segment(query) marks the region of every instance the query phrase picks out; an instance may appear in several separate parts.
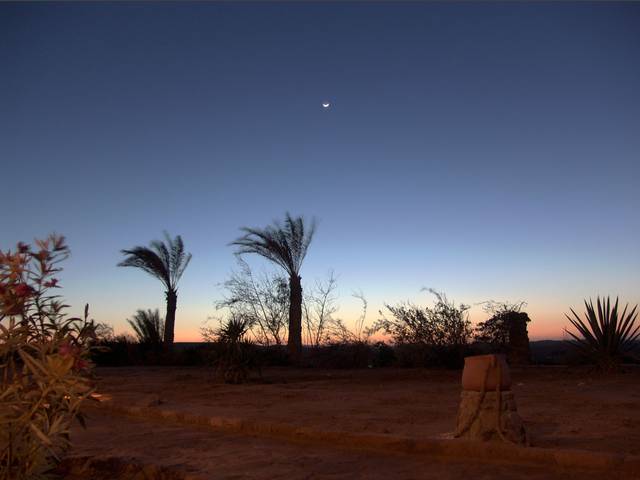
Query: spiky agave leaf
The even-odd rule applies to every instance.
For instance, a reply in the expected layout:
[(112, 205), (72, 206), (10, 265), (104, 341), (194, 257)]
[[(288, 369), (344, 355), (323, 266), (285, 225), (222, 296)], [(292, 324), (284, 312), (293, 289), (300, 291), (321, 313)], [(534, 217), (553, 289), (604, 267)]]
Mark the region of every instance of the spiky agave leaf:
[(612, 308), (609, 296), (601, 301), (598, 296), (595, 309), (591, 299), (584, 302), (586, 310), (584, 320), (571, 308), (572, 317), (565, 315), (578, 332), (566, 331), (574, 339), (570, 342), (582, 353), (597, 363), (601, 368), (609, 369), (617, 365), (623, 355), (629, 351), (640, 337), (640, 325), (635, 325), (637, 317), (637, 305), (627, 314), (628, 303), (619, 315), (619, 301), (617, 297)]
[(218, 333), (220, 340), (224, 342), (236, 343), (242, 341), (250, 326), (248, 319), (243, 316), (233, 316), (224, 322), (221, 326)]

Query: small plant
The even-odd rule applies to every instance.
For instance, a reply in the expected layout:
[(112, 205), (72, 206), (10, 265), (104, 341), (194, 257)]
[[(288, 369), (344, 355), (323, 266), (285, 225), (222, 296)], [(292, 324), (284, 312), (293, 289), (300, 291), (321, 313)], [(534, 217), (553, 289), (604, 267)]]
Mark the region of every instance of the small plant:
[(215, 343), (216, 349), (213, 362), (216, 373), (225, 383), (239, 384), (246, 381), (251, 370), (257, 368), (254, 345), (247, 337), (250, 323), (247, 318), (235, 315), (222, 322), (219, 328), (215, 329), (209, 328), (202, 329), (202, 336), (206, 341)]
[(580, 318), (574, 310), (570, 309), (573, 316), (565, 315), (577, 330), (577, 334), (567, 330), (567, 332), (573, 339), (570, 343), (576, 347), (581, 353), (592, 361), (603, 371), (607, 372), (618, 369), (624, 355), (629, 352), (640, 337), (640, 325), (635, 325), (637, 317), (637, 305), (627, 314), (628, 303), (620, 314), (618, 297), (612, 307), (609, 297), (601, 300), (598, 296), (595, 309), (591, 298), (588, 302), (584, 300), (586, 311), (584, 320)]
[(137, 337), (138, 343), (146, 344), (159, 347), (163, 343), (164, 327), (164, 321), (162, 320), (158, 309), (154, 310), (148, 309), (147, 311), (139, 309), (133, 317), (133, 319), (128, 319), (127, 321), (134, 331)]
[(88, 318), (88, 305), (83, 318), (66, 318), (63, 312), (66, 307), (57, 295), (49, 294), (50, 289), (57, 288), (58, 282), (54, 275), (61, 270), (57, 265), (69, 256), (69, 251), (63, 237), (52, 235), (47, 240), (36, 240), (37, 252), (28, 245), (19, 242), (15, 252), (0, 252), (0, 479), (33, 479), (46, 478), (70, 445), (69, 432), (74, 418), (83, 421), (79, 405), (93, 392), (89, 377), (92, 364), (89, 360), (90, 349), (95, 337), (96, 324)]

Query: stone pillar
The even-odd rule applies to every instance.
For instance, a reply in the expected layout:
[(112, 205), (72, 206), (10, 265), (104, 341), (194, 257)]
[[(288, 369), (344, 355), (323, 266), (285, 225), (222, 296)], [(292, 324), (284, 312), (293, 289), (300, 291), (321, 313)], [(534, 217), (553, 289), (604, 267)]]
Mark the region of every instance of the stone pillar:
[(518, 413), (514, 396), (512, 391), (497, 392), (495, 391), (485, 392), (467, 391), (463, 390), (461, 394), (460, 406), (458, 411), (456, 431), (458, 438), (462, 438), (485, 441), (499, 441), (504, 440), (526, 446), (527, 440), (525, 429), (521, 418)]
[(529, 341), (527, 329), (527, 324), (530, 320), (527, 314), (523, 312), (512, 312), (508, 314), (509, 339), (508, 352), (508, 360), (510, 365), (521, 365), (530, 363), (531, 357)]
[(522, 420), (518, 413), (513, 393), (511, 389), (511, 381), (508, 367), (504, 355), (481, 355), (466, 357), (462, 380), (463, 389), (457, 419), (455, 437), (484, 441), (500, 440), (522, 445), (527, 445), (527, 437)]

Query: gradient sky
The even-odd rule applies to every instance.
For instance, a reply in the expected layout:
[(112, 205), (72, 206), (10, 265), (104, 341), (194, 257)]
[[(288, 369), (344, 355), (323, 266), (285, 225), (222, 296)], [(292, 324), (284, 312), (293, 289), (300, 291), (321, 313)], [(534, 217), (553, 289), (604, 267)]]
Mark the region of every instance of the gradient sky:
[[(607, 293), (640, 303), (640, 193), (640, 3), (556, 3), (180, 3), (0, 3), (0, 175), (5, 205), (0, 212), (0, 249), (56, 231), (67, 236), (73, 254), (61, 279), (73, 314), (90, 302), (93, 317), (122, 331), (137, 308), (165, 308), (162, 284), (140, 271), (115, 267), (122, 257), (118, 250), (160, 238), (163, 230), (182, 235), (194, 258), (179, 287), (176, 340), (199, 340), (198, 331), (223, 293), (218, 285), (235, 265), (230, 243), (243, 225), (264, 227), (286, 211), (319, 218), (319, 228), (302, 270), (303, 284), (334, 270), (339, 277), (340, 316), (349, 321), (357, 316), (358, 302), (349, 295), (361, 289), (370, 302), (368, 321), (373, 322), (384, 302), (432, 303), (422, 287), (441, 289), (457, 302), (474, 303), (489, 299), (528, 301), (531, 338), (561, 338), (569, 306), (581, 308), (582, 298)], [(474, 322), (484, 319), (479, 306), (471, 310)], [(258, 270), (270, 268), (264, 260), (250, 260)], [(331, 110), (322, 110), (322, 101), (333, 102)]]

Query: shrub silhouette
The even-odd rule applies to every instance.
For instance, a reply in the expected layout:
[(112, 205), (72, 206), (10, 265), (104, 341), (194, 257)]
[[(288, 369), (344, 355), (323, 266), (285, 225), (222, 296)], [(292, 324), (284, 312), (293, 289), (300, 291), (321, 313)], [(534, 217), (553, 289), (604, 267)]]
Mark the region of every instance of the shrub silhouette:
[(247, 334), (249, 327), (249, 322), (247, 318), (236, 315), (222, 322), (218, 329), (203, 329), (202, 334), (205, 341), (214, 342), (216, 347), (213, 360), (216, 375), (226, 383), (238, 384), (247, 381), (251, 370), (258, 368), (254, 344), (248, 339)]
[(139, 343), (157, 346), (161, 345), (163, 339), (164, 327), (164, 323), (160, 316), (158, 309), (154, 310), (149, 309), (145, 311), (140, 309), (134, 314), (133, 319), (128, 319), (127, 321), (134, 331), (137, 337)]
[(467, 311), (470, 307), (464, 304), (456, 305), (452, 302), (442, 293), (429, 288), (428, 291), (436, 297), (436, 301), (433, 307), (420, 307), (407, 302), (394, 306), (386, 304), (386, 308), (391, 315), (390, 319), (384, 316), (373, 325), (369, 332), (373, 333), (381, 330), (392, 337), (394, 341), (399, 364), (409, 366), (432, 366), (441, 365), (454, 368), (461, 366), (465, 349), (472, 334), (471, 323), (468, 319)]

